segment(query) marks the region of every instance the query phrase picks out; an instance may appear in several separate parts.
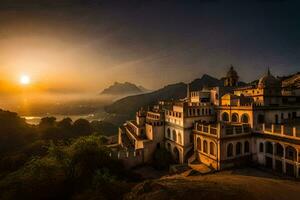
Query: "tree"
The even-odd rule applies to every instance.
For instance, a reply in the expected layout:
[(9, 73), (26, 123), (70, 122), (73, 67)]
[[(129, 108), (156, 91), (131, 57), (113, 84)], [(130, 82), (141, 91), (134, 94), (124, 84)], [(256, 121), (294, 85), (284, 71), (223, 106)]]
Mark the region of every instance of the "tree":
[(54, 127), (56, 122), (56, 118), (54, 117), (46, 117), (42, 118), (39, 124), (39, 128), (43, 130), (49, 128)]
[(88, 135), (92, 133), (92, 129), (90, 124), (88, 120), (83, 119), (79, 119), (75, 121), (73, 125), (73, 131), (76, 136)]

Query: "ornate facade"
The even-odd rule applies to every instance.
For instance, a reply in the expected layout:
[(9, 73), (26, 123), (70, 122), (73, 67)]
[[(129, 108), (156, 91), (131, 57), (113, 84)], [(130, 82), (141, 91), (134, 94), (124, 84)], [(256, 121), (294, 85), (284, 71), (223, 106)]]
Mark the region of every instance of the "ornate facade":
[(226, 75), (224, 87), (204, 88), (199, 91), (189, 91), (186, 98), (178, 101), (162, 102), (150, 109), (137, 111), (136, 120), (126, 122), (119, 130), (119, 144), (124, 147), (142, 152), (142, 162), (150, 162), (156, 148), (166, 148), (178, 163), (198, 162), (207, 165), (216, 170), (248, 164), (262, 165), (275, 171), (292, 176), (300, 177), (300, 106), (299, 97), (285, 93), (280, 80), (274, 77), (269, 70), (267, 74), (260, 79), (257, 84), (241, 87), (237, 87), (238, 76), (232, 67)]

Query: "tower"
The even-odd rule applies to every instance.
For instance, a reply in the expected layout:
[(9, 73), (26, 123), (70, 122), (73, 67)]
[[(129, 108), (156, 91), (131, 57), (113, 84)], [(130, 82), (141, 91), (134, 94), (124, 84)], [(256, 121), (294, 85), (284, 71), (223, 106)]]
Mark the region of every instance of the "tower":
[(228, 86), (230, 87), (237, 86), (239, 77), (236, 71), (235, 71), (233, 66), (231, 64), (231, 66), (224, 80), (224, 86)]

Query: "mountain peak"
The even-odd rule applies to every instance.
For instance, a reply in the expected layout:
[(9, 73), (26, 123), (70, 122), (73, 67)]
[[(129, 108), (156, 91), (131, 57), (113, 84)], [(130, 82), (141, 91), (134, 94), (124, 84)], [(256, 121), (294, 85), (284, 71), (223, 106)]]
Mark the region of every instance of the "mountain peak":
[(136, 86), (135, 84), (128, 82), (121, 83), (116, 81), (115, 81), (113, 85), (109, 86), (109, 87), (104, 89), (100, 94), (117, 95), (124, 95), (135, 94), (139, 94), (145, 92), (145, 91), (141, 89), (141, 86)]

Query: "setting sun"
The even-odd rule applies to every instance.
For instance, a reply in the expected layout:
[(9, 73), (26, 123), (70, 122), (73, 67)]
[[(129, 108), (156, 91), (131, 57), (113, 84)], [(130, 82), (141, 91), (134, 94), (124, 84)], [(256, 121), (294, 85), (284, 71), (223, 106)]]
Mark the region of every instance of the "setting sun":
[(29, 76), (25, 75), (22, 75), (20, 78), (20, 82), (22, 85), (26, 85), (30, 84), (30, 80), (31, 81)]

